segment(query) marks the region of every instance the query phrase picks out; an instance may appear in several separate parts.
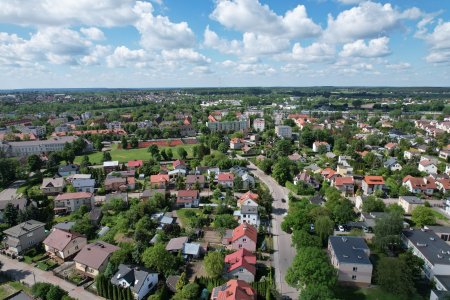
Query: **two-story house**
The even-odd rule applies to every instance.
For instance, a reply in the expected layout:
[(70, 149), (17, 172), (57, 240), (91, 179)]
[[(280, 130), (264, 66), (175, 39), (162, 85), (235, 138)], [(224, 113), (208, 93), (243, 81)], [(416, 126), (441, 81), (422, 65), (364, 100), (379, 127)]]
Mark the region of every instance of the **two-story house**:
[(226, 283), (220, 286), (213, 288), (211, 295), (211, 300), (257, 300), (257, 294), (255, 289), (253, 289), (251, 285), (243, 280), (231, 279)]
[(43, 178), (43, 181), (41, 185), (41, 189), (44, 195), (56, 195), (63, 192), (65, 185), (65, 183), (64, 178), (60, 177), (58, 178), (52, 177), (54, 178)]
[(362, 189), (365, 195), (369, 195), (377, 191), (383, 191), (384, 187), (384, 180), (382, 176), (365, 176), (363, 180), (362, 181)]
[(120, 248), (102, 241), (97, 241), (83, 247), (81, 251), (76, 255), (74, 259), (76, 271), (77, 270), (87, 276), (95, 278), (99, 273), (105, 270), (111, 256), (115, 251), (120, 250)]
[(36, 246), (42, 242), (46, 238), (47, 234), (45, 228), (45, 223), (33, 220), (29, 220), (19, 224), (3, 231), (4, 236), (5, 234), (4, 242), (7, 246), (7, 250), (9, 253), (17, 255), (28, 249)]
[(111, 279), (111, 284), (124, 288), (130, 288), (134, 296), (135, 300), (140, 300), (144, 298), (151, 290), (155, 288), (158, 282), (158, 273), (154, 272), (149, 269), (138, 266), (120, 264), (117, 271)]
[(257, 237), (257, 229), (251, 225), (246, 223), (242, 223), (237, 227), (233, 230), (231, 237), (230, 236), (228, 240), (229, 248), (234, 250), (238, 250), (244, 248), (252, 252), (256, 251)]
[(218, 177), (218, 185), (219, 183), (222, 187), (229, 188), (233, 188), (234, 180), (234, 174), (232, 173), (227, 173), (226, 172), (218, 174), (217, 179)]
[(49, 256), (60, 261), (64, 261), (76, 255), (87, 243), (87, 238), (81, 234), (60, 229), (56, 229), (51, 232), (43, 242), (46, 251)]
[(362, 237), (341, 236), (330, 236), (328, 244), (328, 250), (331, 260), (332, 265), (338, 270), (338, 281), (343, 282), (347, 284), (351, 284), (367, 286), (371, 284), (373, 266), (369, 259), (370, 254), (370, 250)]
[(333, 180), (331, 185), (335, 187), (340, 191), (342, 195), (347, 196), (353, 196), (354, 194), (354, 188), (355, 186), (353, 177), (337, 177)]
[(184, 208), (198, 207), (199, 205), (199, 191), (197, 190), (179, 190), (177, 193), (177, 198), (176, 203), (178, 207), (186, 207)]
[(249, 251), (244, 248), (236, 251), (235, 252), (225, 256), (225, 277), (231, 279), (236, 279), (243, 280), (249, 283), (253, 282), (255, 280), (256, 270), (256, 255)]
[(94, 206), (94, 198), (92, 193), (82, 192), (76, 192), (74, 193), (66, 193), (58, 195), (54, 200), (54, 209), (56, 213), (63, 212), (74, 212), (82, 206), (87, 206), (89, 210)]
[(150, 178), (150, 184), (152, 188), (159, 189), (165, 189), (168, 187), (169, 183), (169, 175), (167, 174), (158, 174), (156, 175), (151, 175)]
[(419, 206), (423, 206), (425, 202), (419, 198), (415, 196), (400, 196), (399, 199), (398, 204), (402, 207), (406, 214), (410, 215), (415, 208)]

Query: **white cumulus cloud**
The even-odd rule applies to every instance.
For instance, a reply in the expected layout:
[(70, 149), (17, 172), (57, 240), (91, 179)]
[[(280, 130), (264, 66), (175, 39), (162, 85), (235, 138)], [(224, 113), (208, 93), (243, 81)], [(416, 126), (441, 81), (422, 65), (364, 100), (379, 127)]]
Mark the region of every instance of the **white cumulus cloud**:
[(361, 39), (344, 45), (341, 52), (340, 51), (340, 56), (345, 57), (363, 57), (367, 58), (380, 57), (388, 55), (391, 53), (388, 45), (389, 43), (389, 38), (385, 37), (380, 37), (382, 38), (373, 39), (366, 43)]

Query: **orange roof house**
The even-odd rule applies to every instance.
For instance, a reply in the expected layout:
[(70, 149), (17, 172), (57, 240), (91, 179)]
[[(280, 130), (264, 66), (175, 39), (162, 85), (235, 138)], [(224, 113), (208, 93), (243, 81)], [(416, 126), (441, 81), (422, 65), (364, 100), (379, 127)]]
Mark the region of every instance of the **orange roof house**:
[(211, 300), (256, 300), (257, 296), (256, 291), (252, 288), (250, 284), (242, 280), (232, 279), (223, 285), (215, 288), (212, 291)]

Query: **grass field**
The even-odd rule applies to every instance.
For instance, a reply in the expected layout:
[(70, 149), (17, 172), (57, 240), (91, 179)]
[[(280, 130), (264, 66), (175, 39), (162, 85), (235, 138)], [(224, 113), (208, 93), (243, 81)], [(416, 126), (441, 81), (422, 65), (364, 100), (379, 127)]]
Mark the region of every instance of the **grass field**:
[[(125, 150), (123, 149), (118, 149), (116, 144), (112, 146), (111, 154), (112, 160), (116, 160), (120, 162), (127, 162), (131, 160), (148, 160), (151, 156), (147, 149), (148, 148), (132, 149)], [(159, 147), (160, 151), (163, 149), (172, 149), (174, 159), (178, 159), (180, 158), (177, 152), (177, 149), (182, 147), (186, 150), (188, 154), (188, 158), (191, 158), (193, 154), (193, 150), (192, 150), (195, 145), (180, 145), (182, 146), (170, 147)], [(88, 155), (89, 159), (92, 164), (101, 164), (103, 155), (102, 152), (96, 152)], [(74, 163), (81, 163), (83, 156), (77, 156)]]
[(190, 212), (195, 212), (193, 213), (197, 214), (200, 212), (202, 212), (197, 208), (185, 208), (177, 210), (177, 216), (182, 226), (183, 227), (187, 227), (187, 224), (189, 224), (189, 216)]
[(29, 294), (31, 294), (31, 289), (23, 285), (19, 282), (11, 281), (8, 282), (4, 282), (0, 284), (0, 299), (4, 299), (8, 296), (20, 290), (22, 290)]

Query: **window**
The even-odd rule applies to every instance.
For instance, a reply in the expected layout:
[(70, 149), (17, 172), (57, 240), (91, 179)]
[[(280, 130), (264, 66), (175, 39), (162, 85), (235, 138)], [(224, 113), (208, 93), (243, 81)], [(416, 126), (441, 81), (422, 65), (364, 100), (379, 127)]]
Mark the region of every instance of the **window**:
[(353, 271), (356, 272), (357, 271), (357, 267), (353, 267)]
[(356, 275), (353, 275), (352, 278), (352, 280), (356, 280)]
[(245, 238), (244, 237), (243, 242), (246, 242), (247, 239)]

